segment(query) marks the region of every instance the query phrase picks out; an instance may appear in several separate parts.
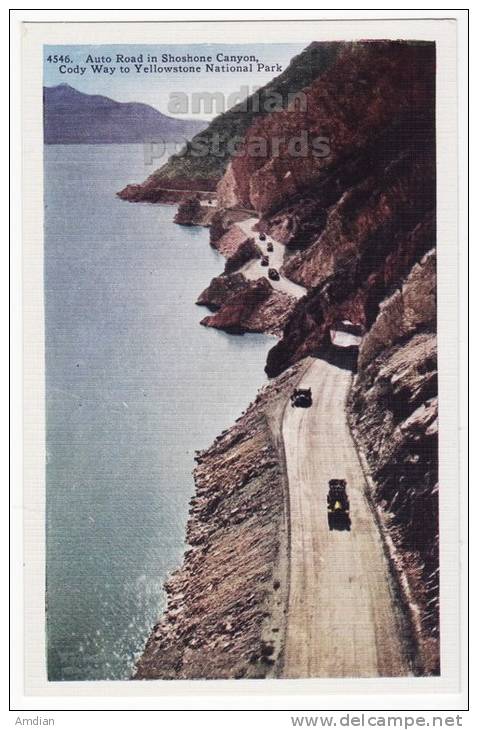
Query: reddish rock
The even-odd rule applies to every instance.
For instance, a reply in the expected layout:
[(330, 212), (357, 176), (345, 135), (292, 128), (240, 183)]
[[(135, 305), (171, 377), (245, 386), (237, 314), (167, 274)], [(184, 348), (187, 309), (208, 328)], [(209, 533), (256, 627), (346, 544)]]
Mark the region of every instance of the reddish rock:
[[(397, 232), (389, 231), (379, 240), (372, 237), (369, 250), (350, 258), (341, 265), (319, 286), (313, 289), (297, 303), (284, 329), (281, 341), (269, 352), (266, 369), (269, 376), (275, 376), (291, 364), (306, 356), (319, 354), (323, 346), (329, 344), (329, 329), (337, 320), (348, 319), (369, 329), (377, 317), (381, 301), (401, 283), (415, 261), (420, 260), (424, 253), (435, 245), (435, 218), (432, 210), (410, 231), (402, 232), (399, 225)], [(331, 254), (336, 262), (344, 254), (337, 251)]]
[(201, 322), (204, 326), (213, 327), (234, 334), (241, 334), (247, 332), (264, 332), (274, 334), (280, 333), (296, 301), (285, 294), (274, 289), (265, 277), (255, 281), (247, 281), (247, 286), (241, 288), (224, 302), (220, 309), (216, 314), (204, 318)]
[(239, 291), (245, 289), (248, 285), (247, 281), (243, 275), (239, 273), (235, 273), (227, 276), (223, 275), (213, 278), (210, 284), (200, 295), (196, 303), (199, 305), (207, 306), (211, 311), (216, 311), (235, 294)]
[[(232, 159), (227, 176), (227, 191), (232, 190), (240, 205), (254, 208), (262, 214), (269, 214), (279, 209), (283, 203), (313, 186), (348, 158), (355, 156), (367, 147), (371, 150), (385, 130), (401, 122), (405, 134), (408, 127), (414, 133), (422, 118), (433, 117), (435, 50), (433, 43), (421, 43), (374, 41), (347, 44), (334, 63), (304, 91), (306, 98), (306, 109), (295, 105), (260, 119), (248, 129), (244, 153)], [(329, 142), (330, 153), (325, 156), (316, 156), (311, 140), (325, 137)], [(266, 156), (255, 154), (254, 141), (260, 139), (268, 141)], [(302, 151), (298, 141), (305, 131), (308, 142)], [(272, 143), (273, 139), (282, 140), (279, 149)], [(394, 142), (403, 146), (405, 137)]]
[(211, 193), (215, 192), (218, 179), (213, 180), (209, 179), (193, 179), (179, 178), (169, 179), (165, 177), (161, 177), (155, 172), (142, 183), (138, 184), (130, 184), (117, 193), (118, 197), (129, 202), (150, 202), (155, 203), (168, 201), (169, 202), (178, 202), (190, 197), (192, 192), (195, 192), (205, 199), (209, 198)]
[(258, 245), (255, 242), (253, 238), (246, 238), (246, 240), (242, 241), (232, 255), (228, 257), (225, 267), (225, 274), (230, 274), (236, 271), (253, 259), (258, 259), (262, 257), (262, 252)]

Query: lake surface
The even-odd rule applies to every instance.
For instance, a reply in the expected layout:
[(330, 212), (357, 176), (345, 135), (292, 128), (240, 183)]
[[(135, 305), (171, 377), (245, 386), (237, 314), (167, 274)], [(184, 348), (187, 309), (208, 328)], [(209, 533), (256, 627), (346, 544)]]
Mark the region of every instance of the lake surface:
[(174, 207), (127, 203), (114, 196), (125, 184), (142, 180), (152, 171), (144, 168), (142, 145), (46, 146), (45, 151), (45, 287), (47, 415), (47, 605), (48, 671), (50, 680), (128, 679), (135, 659), (165, 603), (163, 580), (181, 563), (189, 501), (194, 489), (192, 475), (194, 450), (205, 447), (242, 412), (266, 378), (263, 369), (271, 338), (259, 335), (235, 337), (198, 325), (208, 311), (194, 303), (211, 278), (223, 271), (224, 261), (208, 244), (208, 230), (173, 225)]

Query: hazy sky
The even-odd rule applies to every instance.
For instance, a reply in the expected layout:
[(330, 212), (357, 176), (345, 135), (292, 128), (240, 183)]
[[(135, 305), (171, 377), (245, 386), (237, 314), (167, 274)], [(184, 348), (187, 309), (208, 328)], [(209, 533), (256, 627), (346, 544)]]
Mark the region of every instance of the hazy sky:
[[(291, 58), (301, 52), (307, 44), (226, 44), (168, 45), (102, 45), (44, 46), (44, 85), (49, 86), (66, 83), (85, 93), (105, 95), (119, 101), (133, 101), (146, 103), (173, 117), (175, 113), (168, 107), (171, 93), (185, 92), (189, 99), (192, 92), (223, 93), (226, 101), (225, 107), (231, 106), (227, 102), (229, 96), (247, 86), (249, 94), (255, 87), (262, 86), (281, 72), (273, 64), (279, 64), (284, 71)], [(253, 61), (254, 72), (208, 72), (204, 70), (205, 64), (187, 62), (181, 65), (201, 65), (203, 71), (196, 73), (136, 73), (133, 63), (121, 64), (116, 63), (117, 54), (136, 57), (142, 53), (146, 67), (148, 53), (160, 58), (163, 53), (181, 56), (188, 54), (203, 56), (213, 56), (213, 65), (223, 65), (215, 59), (217, 54), (244, 56), (255, 56), (259, 62), (273, 68), (257, 71)], [(116, 67), (114, 73), (95, 73), (86, 61), (89, 54), (94, 57), (109, 56), (113, 61), (104, 65)], [(85, 73), (61, 73), (62, 66), (69, 69), (86, 68)], [(215, 108), (210, 114), (200, 113), (201, 117), (213, 117), (222, 110)], [(60, 58), (55, 61), (55, 54), (59, 57), (68, 55), (71, 62), (63, 64)], [(119, 65), (131, 67), (129, 73), (121, 73)], [(190, 106), (187, 112), (177, 116), (193, 116)], [(180, 65), (174, 62), (161, 63), (157, 66)], [(248, 65), (245, 60), (238, 65)], [(242, 93), (243, 98), (248, 95)]]

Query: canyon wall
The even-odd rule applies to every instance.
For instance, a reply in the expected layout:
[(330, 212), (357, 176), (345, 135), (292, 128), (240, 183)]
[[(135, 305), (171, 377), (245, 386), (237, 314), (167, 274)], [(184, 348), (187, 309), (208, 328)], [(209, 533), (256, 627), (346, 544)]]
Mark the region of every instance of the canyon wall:
[(373, 498), (382, 510), (389, 533), (399, 551), (401, 566), (409, 581), (412, 595), (419, 612), (418, 640), (425, 674), (439, 674), (439, 534), (437, 354), (436, 333), (436, 257), (433, 249), (414, 266), (401, 287), (382, 304), (378, 317), (364, 338), (359, 351), (358, 370), (349, 399), (350, 418), (366, 456), (374, 481)]

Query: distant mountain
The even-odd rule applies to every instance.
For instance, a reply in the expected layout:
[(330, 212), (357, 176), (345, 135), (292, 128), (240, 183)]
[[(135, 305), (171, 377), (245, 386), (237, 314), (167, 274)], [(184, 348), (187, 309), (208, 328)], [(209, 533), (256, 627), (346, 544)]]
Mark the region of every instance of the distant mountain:
[(43, 87), (44, 143), (49, 144), (104, 143), (140, 143), (150, 141), (172, 141), (182, 137), (191, 138), (207, 125), (205, 121), (177, 119), (167, 116), (150, 106), (142, 103), (121, 103), (107, 97), (82, 93), (67, 84), (62, 84), (52, 87)]

